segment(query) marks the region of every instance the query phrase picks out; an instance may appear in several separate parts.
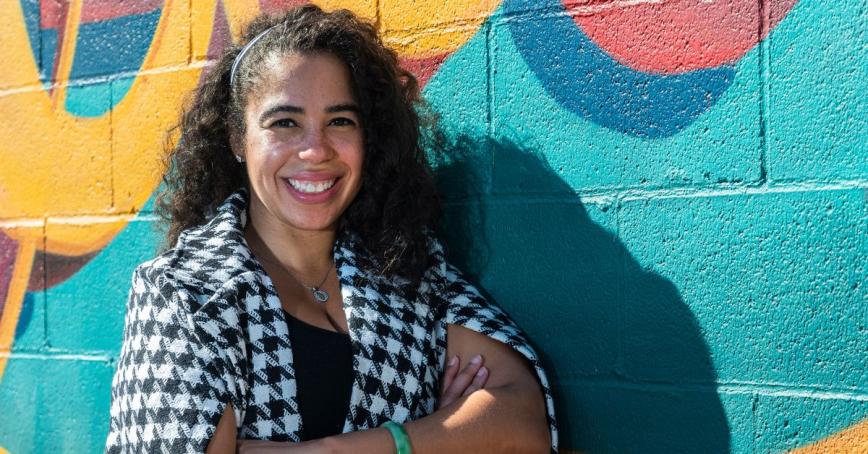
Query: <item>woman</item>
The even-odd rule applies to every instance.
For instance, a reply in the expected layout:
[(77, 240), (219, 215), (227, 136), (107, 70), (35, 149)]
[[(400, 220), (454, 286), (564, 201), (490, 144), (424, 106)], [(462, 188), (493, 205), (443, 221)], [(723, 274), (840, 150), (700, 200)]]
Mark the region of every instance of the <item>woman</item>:
[(228, 48), (198, 88), (180, 123), (180, 142), (170, 150), (167, 189), (157, 204), (170, 221), (167, 241), (173, 248), (136, 268), (130, 293), (123, 346), (112, 388), (111, 424), (106, 451), (183, 452), (541, 452), (558, 448), (552, 401), (543, 370), (523, 334), (500, 308), (486, 301), (444, 258), (443, 246), (431, 235), (438, 219), (438, 200), (420, 142), (419, 89), (413, 76), (398, 66), (395, 53), (382, 45), (373, 26), (344, 11), (328, 13), (308, 4), (276, 17), (260, 16), (249, 25), (242, 47)]

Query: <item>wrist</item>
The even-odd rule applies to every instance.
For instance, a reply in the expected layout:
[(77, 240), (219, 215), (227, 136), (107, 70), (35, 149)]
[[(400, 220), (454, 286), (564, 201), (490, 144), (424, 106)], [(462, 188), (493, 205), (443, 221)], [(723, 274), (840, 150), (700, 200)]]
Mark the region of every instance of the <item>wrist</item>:
[(341, 442), (339, 436), (330, 436), (325, 438), (317, 439), (316, 443), (311, 452), (315, 452), (317, 454), (336, 454), (340, 452), (340, 448)]
[(403, 425), (392, 421), (388, 421), (381, 426), (389, 432), (394, 443), (394, 449), (397, 454), (412, 454), (412, 450), (409, 437)]

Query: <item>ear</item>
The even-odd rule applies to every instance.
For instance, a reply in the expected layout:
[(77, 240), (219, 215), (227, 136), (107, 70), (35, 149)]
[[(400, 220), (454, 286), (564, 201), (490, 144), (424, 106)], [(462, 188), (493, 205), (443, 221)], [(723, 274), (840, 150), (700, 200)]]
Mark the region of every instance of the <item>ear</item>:
[(245, 158), (245, 148), (243, 145), (243, 139), (237, 134), (231, 131), (229, 133), (229, 142), (231, 151), (235, 157), (239, 162), (244, 162)]

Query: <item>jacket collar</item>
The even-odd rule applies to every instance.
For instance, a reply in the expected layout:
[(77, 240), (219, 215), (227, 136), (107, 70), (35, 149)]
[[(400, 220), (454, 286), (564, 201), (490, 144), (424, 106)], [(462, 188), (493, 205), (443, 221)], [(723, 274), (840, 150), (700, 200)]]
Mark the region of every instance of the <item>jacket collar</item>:
[[(175, 246), (175, 255), (172, 259), (173, 267), (185, 280), (201, 289), (215, 291), (233, 278), (242, 273), (253, 271), (264, 273), (248, 246), (244, 236), (244, 232), (248, 219), (249, 191), (243, 187), (230, 194), (217, 208), (216, 213), (207, 223), (184, 231)], [(338, 234), (333, 250), (333, 256), (339, 277), (352, 279), (358, 270), (356, 260), (363, 259), (360, 264), (373, 264), (369, 254), (358, 255), (363, 249), (357, 235), (350, 233)]]

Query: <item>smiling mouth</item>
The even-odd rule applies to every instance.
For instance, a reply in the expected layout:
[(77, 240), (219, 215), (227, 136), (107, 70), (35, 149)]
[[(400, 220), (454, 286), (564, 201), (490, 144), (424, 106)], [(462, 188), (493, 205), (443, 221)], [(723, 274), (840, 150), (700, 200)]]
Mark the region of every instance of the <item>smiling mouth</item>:
[(315, 194), (324, 192), (332, 188), (337, 180), (337, 178), (329, 180), (318, 181), (316, 182), (296, 180), (287, 178), (286, 181), (297, 191), (308, 194)]

